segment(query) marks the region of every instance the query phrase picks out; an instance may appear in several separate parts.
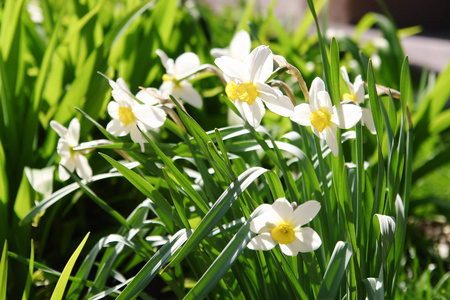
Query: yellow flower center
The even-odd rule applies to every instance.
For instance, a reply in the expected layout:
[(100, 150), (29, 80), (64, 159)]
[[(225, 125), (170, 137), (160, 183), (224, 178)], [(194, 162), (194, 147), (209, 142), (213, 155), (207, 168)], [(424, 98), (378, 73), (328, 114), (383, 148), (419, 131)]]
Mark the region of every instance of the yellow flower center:
[(256, 99), (258, 95), (258, 91), (256, 87), (257, 86), (250, 82), (246, 83), (243, 83), (238, 86), (237, 91), (238, 96), (239, 100), (243, 102), (247, 102), (250, 105), (252, 105)]
[(162, 80), (165, 82), (168, 81), (172, 81), (170, 80), (174, 79), (167, 74), (165, 74), (162, 76)]
[(353, 93), (344, 93), (343, 95), (343, 99), (344, 101), (349, 100), (356, 102), (357, 98), (356, 100), (356, 95)]
[(73, 145), (69, 143), (69, 149), (71, 158), (73, 158), (75, 156), (76, 152), (77, 151), (73, 150)]
[(237, 90), (238, 86), (235, 82), (228, 82), (225, 89), (226, 94), (229, 99), (233, 101), (237, 100), (238, 98)]
[(328, 127), (331, 122), (331, 115), (326, 108), (322, 108), (319, 110), (311, 113), (310, 117), (310, 121), (313, 126), (320, 132), (321, 132), (327, 127)]
[(288, 244), (292, 243), (295, 239), (295, 232), (290, 223), (283, 222), (279, 224), (271, 231), (271, 237), (279, 243), (282, 244)]
[(135, 121), (136, 121), (136, 119), (131, 109), (124, 107), (119, 107), (118, 113), (119, 117), (119, 120), (126, 126)]
[(174, 88), (178, 88), (177, 89), (181, 87), (180, 81), (177, 80), (175, 76), (171, 76), (167, 74), (164, 74), (162, 77), (163, 82), (171, 81), (175, 84)]
[(252, 105), (256, 99), (258, 95), (258, 91), (256, 85), (250, 82), (239, 84), (239, 85), (234, 82), (228, 82), (225, 91), (227, 95), (230, 100), (234, 101), (238, 99), (243, 102), (247, 102), (250, 105)]

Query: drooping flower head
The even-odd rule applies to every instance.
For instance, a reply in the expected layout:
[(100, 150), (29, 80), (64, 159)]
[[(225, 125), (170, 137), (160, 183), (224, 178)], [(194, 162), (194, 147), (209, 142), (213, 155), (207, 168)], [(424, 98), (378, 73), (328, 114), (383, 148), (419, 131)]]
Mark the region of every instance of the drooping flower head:
[(191, 74), (195, 73), (200, 67), (200, 61), (197, 55), (191, 52), (187, 52), (179, 56), (175, 61), (167, 56), (164, 51), (157, 49), (156, 53), (160, 58), (162, 63), (166, 70), (166, 74), (162, 75), (163, 82), (160, 88), (162, 94), (167, 97), (170, 95), (187, 103), (197, 108), (202, 108), (202, 97), (194, 88), (188, 80)]
[(224, 76), (227, 82), (225, 90), (228, 97), (235, 105), (243, 117), (249, 124), (255, 128), (259, 126), (262, 118), (265, 113), (264, 102), (268, 109), (282, 116), (288, 117), (292, 115), (294, 107), (292, 103), (288, 97), (283, 95), (265, 83), (269, 78), (273, 71), (273, 55), (268, 46), (258, 46), (242, 61), (225, 56), (220, 57), (215, 60), (216, 65), (224, 72)]
[(270, 250), (279, 244), (282, 252), (287, 255), (294, 256), (301, 252), (309, 252), (318, 249), (322, 243), (319, 235), (311, 228), (302, 226), (310, 222), (316, 216), (320, 209), (320, 203), (314, 200), (307, 201), (294, 209), (293, 205), (288, 202), (285, 198), (279, 198), (259, 216), (252, 220), (250, 224), (250, 230), (258, 234), (248, 243), (247, 248), (254, 250)]
[(312, 131), (320, 138), (325, 140), (335, 156), (338, 156), (337, 132), (337, 128), (348, 129), (354, 126), (361, 119), (362, 111), (358, 105), (350, 104), (343, 104), (337, 107), (333, 106), (329, 95), (326, 91), (324, 82), (320, 78), (316, 77), (311, 84), (309, 104), (303, 103), (296, 106), (291, 120), (303, 126), (311, 126)]
[[(343, 101), (352, 101), (361, 106), (364, 102), (365, 97), (364, 84), (361, 75), (356, 76), (355, 80), (353, 84), (351, 83), (345, 66), (341, 66), (341, 72), (342, 76), (348, 87), (350, 93), (343, 93)], [(370, 107), (362, 107), (362, 118), (361, 120), (363, 125), (365, 125), (372, 134), (376, 134), (376, 131), (371, 111)]]
[(112, 94), (114, 101), (110, 101), (108, 105), (108, 112), (112, 119), (107, 125), (106, 130), (116, 136), (123, 136), (130, 134), (132, 141), (140, 144), (142, 153), (145, 150), (144, 145), (147, 141), (142, 135), (137, 126), (143, 131), (151, 130), (158, 128), (164, 124), (166, 117), (164, 110), (154, 104), (158, 103), (158, 101), (153, 102), (143, 99), (142, 98), (143, 105), (136, 101), (123, 80), (120, 78), (115, 82), (109, 79), (109, 83), (113, 89)]
[(90, 181), (92, 177), (92, 170), (86, 157), (78, 151), (73, 150), (73, 148), (79, 145), (79, 140), (80, 124), (78, 118), (71, 119), (68, 129), (53, 119), (50, 123), (50, 126), (55, 130), (60, 137), (57, 147), (57, 152), (61, 157), (60, 164), (58, 170), (59, 176), (62, 181), (67, 181), (70, 177), (70, 175), (65, 168), (71, 172), (75, 171), (83, 179)]
[(250, 53), (251, 49), (251, 41), (250, 36), (247, 31), (241, 30), (234, 35), (228, 48), (214, 48), (210, 50), (211, 55), (217, 58), (219, 57), (226, 56), (243, 61)]

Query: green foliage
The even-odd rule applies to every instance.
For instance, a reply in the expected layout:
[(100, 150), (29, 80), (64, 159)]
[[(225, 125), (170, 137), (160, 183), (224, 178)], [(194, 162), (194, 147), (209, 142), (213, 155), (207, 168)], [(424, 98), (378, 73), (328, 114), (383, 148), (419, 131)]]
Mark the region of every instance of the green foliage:
[[(0, 266), (0, 299), (32, 298), (39, 299), (163, 298), (298, 299), (394, 299), (415, 295), (442, 300), (449, 291), (448, 266), (437, 255), (428, 260), (407, 254), (421, 249), (408, 235), (407, 217), (421, 213), (426, 204), (426, 195), (415, 196), (411, 187), (448, 162), (449, 113), (446, 103), (450, 95), (450, 65), (434, 81), (424, 72), (420, 86), (415, 81), (401, 47), (396, 26), (386, 17), (371, 13), (362, 18), (353, 37), (334, 37), (328, 41), (318, 15), (328, 2), (307, 0), (309, 8), (293, 32), (287, 31), (273, 13), (277, 2), (273, 0), (264, 16), (255, 13), (256, 0), (222, 14), (214, 13), (206, 7), (175, 0), (143, 1), (67, 1), (49, 0), (39, 1), (43, 16), (43, 21), (35, 21), (27, 10), (36, 2), (5, 0), (0, 8), (0, 240), (4, 245)], [(171, 96), (174, 107), (165, 107), (169, 117), (159, 131), (146, 134), (144, 151), (127, 136), (114, 136), (104, 128), (108, 121), (107, 106), (111, 98), (108, 83), (97, 71), (115, 79), (121, 77), (128, 83), (133, 95), (142, 87), (159, 87), (165, 70), (154, 50), (162, 48), (172, 59), (185, 52), (195, 52), (204, 64), (214, 64), (209, 52), (212, 47), (227, 47), (235, 32), (242, 29), (252, 32), (252, 48), (267, 43), (275, 54), (281, 55), (301, 72), (305, 82), (297, 82), (294, 74), (281, 66), (272, 75), (293, 91), (295, 105), (306, 102), (299, 85), (309, 85), (316, 76), (322, 77), (334, 105), (340, 105), (345, 84), (340, 76), (340, 66), (358, 62), (349, 75), (361, 74), (367, 85), (368, 100), (364, 105), (371, 108), (376, 131), (374, 136), (360, 123), (350, 130), (338, 130), (339, 155), (335, 157), (328, 146), (308, 129), (268, 111), (260, 127), (255, 129), (247, 123), (228, 126), (227, 113), (240, 115), (236, 107), (223, 93), (221, 82), (210, 67), (193, 77), (193, 86), (203, 97), (203, 110), (197, 110)], [(269, 204), (282, 197), (299, 205), (313, 199), (321, 203), (320, 213), (308, 224), (321, 236), (322, 244), (316, 251), (291, 257), (284, 254), (278, 246), (269, 251), (252, 251), (246, 247), (255, 234), (250, 229), (252, 220), (266, 210)], [(86, 154), (95, 174), (89, 183), (72, 174), (70, 185), (54, 180), (55, 190), (43, 195), (25, 172), (25, 167), (42, 168), (58, 163), (56, 148), (59, 137), (49, 126), (50, 119), (65, 125), (74, 117), (81, 117), (80, 141), (110, 141), (79, 145), (71, 150)], [(360, 36), (373, 25), (378, 25), (389, 48), (377, 48), (374, 42), (362, 43)], [(448, 211), (448, 197), (437, 195), (435, 203)], [(318, 35), (308, 33), (314, 21)], [(86, 237), (78, 244), (87, 231), (92, 232), (88, 242)], [(430, 263), (439, 266), (432, 270), (426, 268)], [(412, 270), (415, 277), (408, 277), (406, 270)], [(74, 264), (78, 257), (83, 258), (82, 264)], [(66, 255), (76, 249), (71, 258)]]

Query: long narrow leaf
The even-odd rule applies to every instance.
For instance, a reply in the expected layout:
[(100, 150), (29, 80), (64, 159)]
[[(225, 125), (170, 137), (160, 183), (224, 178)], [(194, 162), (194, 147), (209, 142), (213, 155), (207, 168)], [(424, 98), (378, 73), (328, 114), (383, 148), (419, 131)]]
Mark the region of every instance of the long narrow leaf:
[(70, 275), (71, 272), (77, 259), (89, 236), (89, 232), (84, 238), (72, 255), (66, 265), (57, 283), (50, 300), (59, 300), (63, 298), (65, 288), (69, 279)]
[(132, 299), (136, 298), (139, 294), (151, 281), (158, 272), (163, 268), (166, 263), (183, 244), (185, 243), (192, 231), (184, 229), (179, 231), (162, 247), (154, 255), (138, 273), (117, 298), (117, 300), (128, 299)]
[(349, 243), (345, 243), (340, 240), (336, 245), (326, 271), (324, 277), (323, 281), (320, 287), (317, 299), (335, 299), (340, 286), (347, 267), (351, 257), (352, 257), (351, 247)]

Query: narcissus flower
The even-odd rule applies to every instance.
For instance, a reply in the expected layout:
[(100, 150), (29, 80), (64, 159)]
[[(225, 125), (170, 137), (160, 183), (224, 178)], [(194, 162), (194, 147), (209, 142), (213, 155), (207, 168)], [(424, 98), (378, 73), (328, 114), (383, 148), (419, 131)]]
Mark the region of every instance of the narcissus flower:
[(362, 111), (358, 105), (350, 104), (343, 104), (337, 107), (333, 106), (329, 95), (326, 91), (324, 82), (320, 78), (316, 77), (311, 84), (309, 104), (304, 103), (296, 106), (291, 120), (303, 126), (311, 126), (312, 131), (320, 138), (325, 140), (335, 156), (338, 156), (337, 132), (337, 128), (348, 129), (354, 126), (361, 119)]
[(57, 147), (57, 152), (61, 157), (60, 165), (58, 170), (59, 176), (62, 181), (66, 181), (70, 178), (70, 174), (66, 171), (65, 167), (71, 172), (75, 171), (83, 179), (90, 181), (92, 177), (92, 170), (86, 157), (78, 151), (74, 151), (73, 148), (79, 145), (79, 140), (80, 124), (78, 118), (71, 119), (68, 129), (53, 119), (50, 123), (50, 126), (55, 130), (60, 137)]
[(214, 48), (210, 51), (211, 55), (217, 58), (222, 56), (226, 56), (243, 61), (250, 53), (251, 49), (251, 42), (250, 35), (245, 30), (241, 30), (235, 34), (231, 41), (229, 48)]
[(316, 216), (320, 209), (320, 203), (314, 200), (307, 201), (294, 209), (294, 203), (290, 204), (285, 198), (279, 198), (259, 216), (252, 220), (250, 224), (250, 230), (258, 234), (248, 243), (247, 248), (254, 250), (270, 250), (279, 244), (282, 252), (287, 255), (294, 256), (301, 252), (309, 252), (318, 249), (321, 245), (321, 239), (317, 233), (311, 228), (302, 226), (310, 222)]
[(109, 83), (113, 89), (112, 94), (115, 101), (111, 101), (108, 105), (108, 112), (112, 119), (107, 125), (106, 130), (116, 136), (123, 136), (129, 133), (132, 141), (140, 144), (142, 153), (145, 149), (143, 144), (147, 142), (139, 130), (138, 127), (143, 131), (155, 129), (163, 125), (166, 119), (166, 114), (163, 109), (157, 106), (153, 106), (150, 102), (146, 102), (143, 104), (138, 103), (131, 94), (123, 79), (120, 78), (115, 82), (109, 79)]
[[(350, 93), (343, 93), (343, 101), (352, 101), (359, 105), (363, 105), (365, 97), (364, 87), (364, 83), (360, 75), (357, 76), (353, 84), (350, 82), (348, 74), (345, 66), (341, 66), (341, 73), (344, 80), (347, 84)], [(376, 131), (373, 118), (370, 107), (366, 108), (362, 106), (362, 117), (361, 121), (367, 128), (372, 134), (376, 134)]]
[(282, 116), (289, 117), (293, 114), (294, 106), (288, 97), (281, 94), (275, 89), (265, 83), (271, 75), (273, 71), (273, 55), (268, 46), (258, 46), (242, 61), (225, 56), (220, 57), (215, 60), (216, 65), (224, 72), (224, 76), (227, 82), (225, 90), (228, 97), (235, 105), (243, 117), (249, 124), (255, 128), (259, 126), (262, 118), (265, 113), (264, 102), (269, 110)]
[(160, 88), (162, 95), (167, 97), (170, 95), (187, 103), (197, 108), (202, 108), (202, 96), (196, 91), (188, 80), (192, 76), (189, 76), (199, 70), (200, 66), (200, 62), (198, 56), (191, 52), (187, 52), (179, 56), (175, 61), (167, 56), (164, 51), (157, 49), (156, 53), (160, 58), (162, 63), (166, 70), (166, 74), (162, 75), (163, 82)]

